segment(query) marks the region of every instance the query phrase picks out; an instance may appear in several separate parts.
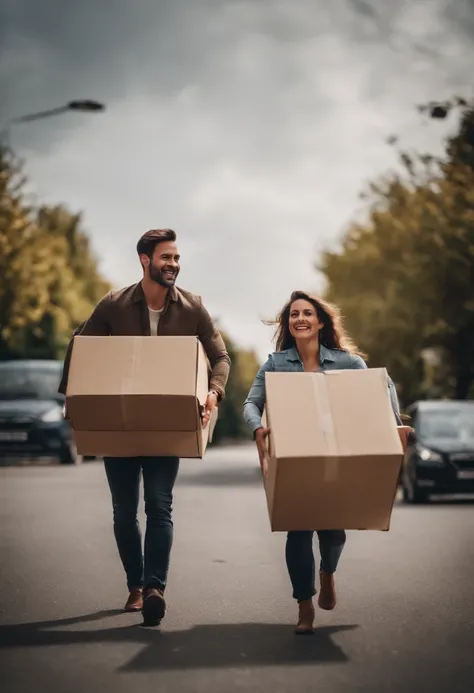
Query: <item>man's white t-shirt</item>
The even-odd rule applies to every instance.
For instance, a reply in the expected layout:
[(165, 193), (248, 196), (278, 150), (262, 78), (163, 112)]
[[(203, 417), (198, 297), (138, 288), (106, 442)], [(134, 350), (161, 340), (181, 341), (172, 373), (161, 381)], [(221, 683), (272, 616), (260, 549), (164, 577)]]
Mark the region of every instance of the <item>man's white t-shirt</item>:
[(159, 321), (162, 310), (155, 310), (148, 308), (149, 313), (150, 327), (150, 332), (152, 336), (157, 336), (157, 333)]

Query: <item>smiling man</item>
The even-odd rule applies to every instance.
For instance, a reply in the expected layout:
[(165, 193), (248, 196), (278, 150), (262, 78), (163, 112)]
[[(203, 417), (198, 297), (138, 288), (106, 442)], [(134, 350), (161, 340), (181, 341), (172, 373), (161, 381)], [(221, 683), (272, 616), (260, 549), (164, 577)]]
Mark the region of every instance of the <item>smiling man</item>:
[[(224, 396), (230, 368), (230, 360), (222, 337), (204, 306), (200, 297), (176, 287), (175, 283), (180, 269), (180, 258), (176, 242), (176, 234), (172, 229), (149, 230), (138, 240), (137, 251), (143, 271), (143, 279), (137, 284), (109, 293), (98, 303), (91, 316), (75, 333), (88, 336), (123, 335), (197, 336), (201, 342), (211, 365), (210, 389), (203, 413), (204, 426), (208, 424), (211, 411)], [(179, 459), (174, 457), (161, 458), (135, 457), (131, 458), (105, 458), (104, 463), (112, 499), (115, 538), (126, 576), (129, 596), (125, 606), (126, 611), (143, 611), (144, 625), (157, 625), (164, 616), (166, 608), (164, 596), (167, 580), (173, 536), (172, 508), (173, 490), (179, 467)], [(144, 556), (142, 552), (140, 528), (137, 517), (139, 494), (140, 472), (143, 476), (145, 509), (147, 519)], [(72, 349), (73, 339), (66, 353), (63, 375), (59, 390), (65, 395)]]

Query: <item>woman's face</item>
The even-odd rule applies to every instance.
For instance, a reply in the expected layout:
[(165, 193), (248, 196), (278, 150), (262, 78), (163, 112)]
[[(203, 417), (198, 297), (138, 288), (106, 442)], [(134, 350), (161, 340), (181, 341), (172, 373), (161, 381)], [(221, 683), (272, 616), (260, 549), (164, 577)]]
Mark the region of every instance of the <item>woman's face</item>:
[(316, 310), (312, 303), (304, 299), (298, 299), (291, 304), (289, 316), (289, 330), (294, 339), (298, 342), (314, 339), (318, 334), (323, 325), (318, 318)]

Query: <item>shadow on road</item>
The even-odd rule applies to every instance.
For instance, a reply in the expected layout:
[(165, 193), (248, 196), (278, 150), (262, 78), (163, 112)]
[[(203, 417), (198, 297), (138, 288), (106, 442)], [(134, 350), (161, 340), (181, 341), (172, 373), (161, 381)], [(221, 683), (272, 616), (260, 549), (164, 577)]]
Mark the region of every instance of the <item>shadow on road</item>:
[(131, 661), (119, 668), (124, 672), (164, 669), (182, 669), (288, 665), (323, 663), (347, 662), (348, 658), (331, 637), (337, 633), (355, 629), (358, 625), (345, 625), (317, 628), (312, 636), (297, 637), (292, 633), (291, 626), (284, 624), (260, 624), (256, 623), (201, 625), (182, 631), (164, 631), (144, 628), (139, 624), (91, 630), (63, 630), (68, 626), (97, 622), (120, 613), (123, 617), (123, 611), (101, 611), (96, 613), (68, 619), (15, 625), (0, 626), (0, 649), (65, 646), (99, 643), (142, 643), (144, 647)]
[(236, 467), (238, 468), (227, 468), (220, 470), (205, 471), (194, 474), (186, 474), (181, 476), (178, 481), (178, 485), (185, 486), (195, 485), (202, 486), (239, 486), (256, 485), (262, 483), (262, 477), (260, 467), (249, 468)]

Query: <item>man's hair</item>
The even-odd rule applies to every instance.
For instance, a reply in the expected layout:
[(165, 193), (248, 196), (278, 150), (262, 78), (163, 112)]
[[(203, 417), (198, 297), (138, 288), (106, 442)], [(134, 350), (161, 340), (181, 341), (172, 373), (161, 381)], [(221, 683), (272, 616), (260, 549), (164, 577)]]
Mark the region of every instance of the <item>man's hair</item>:
[(176, 234), (174, 230), (170, 229), (153, 229), (142, 235), (138, 242), (136, 247), (138, 255), (144, 254), (151, 259), (153, 255), (156, 246), (160, 243), (173, 241), (176, 241)]

